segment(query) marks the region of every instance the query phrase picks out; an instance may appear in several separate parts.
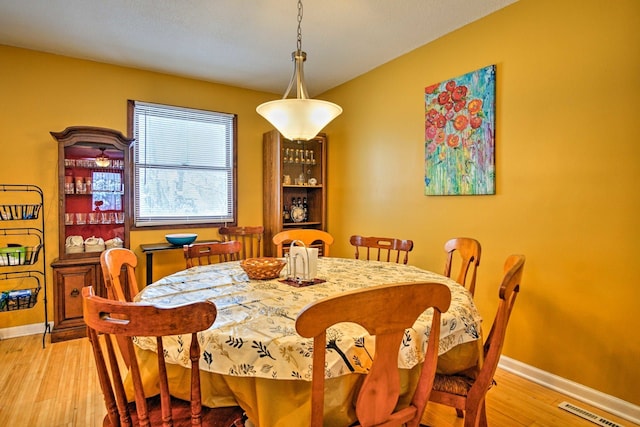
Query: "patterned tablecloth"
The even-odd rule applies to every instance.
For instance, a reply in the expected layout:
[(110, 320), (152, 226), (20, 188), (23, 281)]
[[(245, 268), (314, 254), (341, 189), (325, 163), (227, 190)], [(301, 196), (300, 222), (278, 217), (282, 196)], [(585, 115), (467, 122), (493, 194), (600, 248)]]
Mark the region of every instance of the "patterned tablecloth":
[[(295, 330), (295, 319), (299, 311), (308, 304), (319, 299), (353, 289), (397, 282), (430, 281), (446, 284), (452, 291), (452, 302), (449, 310), (443, 314), (439, 352), (441, 355), (459, 344), (479, 340), (481, 319), (468, 291), (454, 281), (443, 276), (408, 265), (337, 258), (319, 258), (317, 276), (327, 282), (306, 287), (294, 287), (276, 280), (250, 281), (237, 262), (233, 262), (196, 267), (170, 275), (144, 288), (136, 299), (160, 306), (173, 306), (196, 301), (211, 300), (217, 305), (218, 315), (213, 326), (199, 335), (202, 353), (201, 369), (229, 376), (252, 377), (270, 379), (311, 380), (312, 340), (300, 337)], [(372, 339), (360, 326), (352, 324), (340, 324), (328, 330), (327, 361), (327, 377), (335, 377), (355, 372), (366, 372), (371, 363)], [(405, 334), (398, 361), (400, 368), (412, 368), (422, 360), (428, 338), (431, 310), (427, 310)], [(174, 336), (164, 342), (167, 362), (189, 367), (188, 349), (190, 336)], [(155, 350), (155, 340), (139, 337), (136, 344), (142, 349)]]

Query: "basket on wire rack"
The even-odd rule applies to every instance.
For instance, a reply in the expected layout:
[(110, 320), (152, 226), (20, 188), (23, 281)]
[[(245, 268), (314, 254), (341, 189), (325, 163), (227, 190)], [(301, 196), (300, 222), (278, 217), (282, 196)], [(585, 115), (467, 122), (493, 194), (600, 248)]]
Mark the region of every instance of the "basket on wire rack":
[(6, 247), (0, 247), (0, 266), (6, 266), (29, 265), (37, 263), (39, 253), (42, 245), (38, 244), (32, 247), (30, 246), (25, 246), (14, 244), (10, 244)]
[(40, 211), (41, 205), (33, 204), (20, 204), (8, 205), (2, 204), (0, 207), (0, 220), (24, 220), (37, 219)]
[[(40, 278), (41, 272), (33, 271), (15, 271), (11, 272), (0, 272), (0, 281), (9, 281), (9, 290), (0, 291), (0, 312), (25, 309), (33, 307), (37, 302), (38, 294), (41, 289), (41, 283)], [(32, 285), (35, 284), (35, 286), (27, 286), (26, 280), (30, 280)]]
[(282, 269), (286, 265), (285, 261), (275, 258), (263, 257), (261, 258), (249, 258), (240, 262), (240, 266), (247, 274), (250, 279), (257, 280), (266, 280), (278, 278)]
[(28, 289), (21, 289), (1, 292), (0, 297), (0, 311), (10, 311), (24, 309), (33, 307), (37, 302), (37, 298), (40, 288), (30, 288)]

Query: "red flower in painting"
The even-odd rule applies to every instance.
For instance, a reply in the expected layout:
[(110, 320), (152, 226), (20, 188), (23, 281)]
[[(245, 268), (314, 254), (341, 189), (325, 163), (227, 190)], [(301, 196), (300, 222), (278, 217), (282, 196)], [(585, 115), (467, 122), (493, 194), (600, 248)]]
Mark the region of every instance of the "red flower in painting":
[(446, 124), (446, 118), (441, 114), (440, 114), (437, 119), (435, 123), (438, 128), (444, 128)]
[(465, 101), (463, 100), (461, 101), (459, 101), (454, 104), (454, 111), (457, 112), (461, 111), (465, 106)]
[(434, 123), (438, 117), (439, 113), (435, 109), (431, 108), (427, 113), (427, 119), (430, 123)]
[(482, 100), (478, 99), (474, 99), (468, 103), (468, 109), (471, 114), (475, 114), (482, 109)]
[(454, 110), (450, 110), (446, 112), (445, 117), (448, 121), (449, 120), (453, 118), (455, 114)]
[(459, 136), (454, 134), (450, 134), (452, 135), (448, 135), (447, 140), (447, 144), (449, 147), (456, 148), (459, 146), (460, 140)]
[(454, 120), (454, 121), (453, 125), (456, 130), (461, 131), (465, 129), (469, 123), (469, 121), (467, 117), (463, 115), (458, 115)]
[(466, 95), (468, 90), (466, 86), (462, 85), (463, 86), (459, 86), (454, 89), (451, 96), (454, 101), (459, 101), (463, 99)]
[(429, 94), (433, 94), (439, 86), (439, 84), (436, 84), (429, 86), (425, 88), (425, 93)]
[(447, 92), (441, 92), (438, 96), (438, 103), (441, 105), (445, 105), (450, 99), (450, 94)]
[(436, 136), (436, 127), (432, 125), (431, 125), (427, 127), (425, 131), (425, 136), (427, 140), (431, 140), (432, 139)]
[(444, 107), (446, 110), (450, 110), (454, 107), (454, 103), (452, 102), (447, 102), (444, 106)]
[(456, 86), (456, 85), (455, 81), (448, 81), (445, 86), (446, 90), (450, 92), (454, 90)]
[(482, 118), (481, 118), (476, 115), (475, 115), (471, 117), (470, 122), (470, 126), (474, 129), (476, 129), (480, 127), (482, 123)]
[(435, 137), (435, 142), (438, 144), (443, 144), (445, 140), (445, 133), (443, 129), (437, 129)]

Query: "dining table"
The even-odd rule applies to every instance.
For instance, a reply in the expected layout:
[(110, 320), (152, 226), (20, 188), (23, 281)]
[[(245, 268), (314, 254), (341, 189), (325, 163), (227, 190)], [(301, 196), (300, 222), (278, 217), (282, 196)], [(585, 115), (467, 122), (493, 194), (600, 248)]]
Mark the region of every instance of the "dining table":
[[(204, 405), (212, 407), (239, 405), (245, 410), (250, 422), (257, 426), (307, 426), (310, 416), (313, 340), (298, 336), (295, 327), (296, 315), (307, 305), (320, 299), (356, 289), (391, 283), (414, 282), (438, 282), (448, 286), (452, 294), (450, 309), (443, 314), (439, 345), (438, 372), (449, 374), (478, 367), (482, 339), (481, 318), (467, 289), (448, 277), (410, 265), (342, 258), (320, 257), (317, 262), (317, 276), (312, 285), (304, 286), (286, 281), (286, 267), (279, 277), (271, 280), (251, 280), (237, 261), (194, 267), (169, 275), (147, 286), (135, 297), (135, 301), (169, 307), (207, 300), (214, 302), (218, 310), (215, 322), (209, 329), (198, 334), (202, 356), (200, 360), (202, 399)], [(325, 425), (348, 425), (356, 420), (352, 402), (356, 395), (358, 387), (372, 362), (375, 337), (369, 335), (361, 326), (351, 323), (340, 323), (327, 330), (325, 381)], [(404, 405), (410, 398), (409, 390), (417, 378), (427, 345), (432, 309), (428, 309), (419, 316), (412, 328), (407, 329), (399, 351), (398, 364), (401, 374)], [(189, 400), (190, 366), (189, 352), (190, 334), (165, 337), (163, 341), (171, 392), (176, 397)], [(149, 396), (159, 393), (156, 382), (157, 366), (154, 338), (135, 336), (136, 353), (144, 373), (143, 378), (145, 393)]]

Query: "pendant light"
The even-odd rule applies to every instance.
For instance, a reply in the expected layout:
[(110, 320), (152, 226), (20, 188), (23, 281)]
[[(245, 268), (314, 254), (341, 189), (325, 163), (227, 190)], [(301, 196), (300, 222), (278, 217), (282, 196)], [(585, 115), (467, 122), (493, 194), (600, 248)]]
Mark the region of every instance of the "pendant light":
[(100, 148), (101, 152), (101, 154), (96, 157), (95, 160), (96, 166), (105, 168), (110, 166), (111, 162), (109, 158), (105, 153), (105, 148)]
[[(290, 140), (309, 140), (313, 138), (332, 120), (342, 113), (342, 107), (327, 101), (309, 99), (304, 81), (303, 64), (306, 59), (306, 54), (302, 49), (302, 41), (301, 24), (303, 12), (302, 1), (298, 0), (297, 50), (292, 53), (292, 59), (294, 63), (294, 70), (288, 87), (282, 99), (264, 103), (258, 106), (256, 111), (268, 121), (286, 138)], [(296, 88), (296, 98), (287, 99), (294, 84)]]

